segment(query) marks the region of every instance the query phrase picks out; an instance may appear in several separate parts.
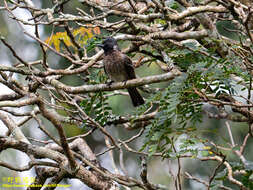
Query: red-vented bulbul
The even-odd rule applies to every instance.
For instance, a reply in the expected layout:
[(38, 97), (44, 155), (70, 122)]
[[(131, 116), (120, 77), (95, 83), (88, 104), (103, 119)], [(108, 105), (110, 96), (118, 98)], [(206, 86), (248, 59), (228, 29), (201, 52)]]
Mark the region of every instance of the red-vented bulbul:
[[(136, 77), (131, 59), (126, 55), (121, 52), (119, 48), (115, 39), (110, 37), (103, 41), (103, 43), (98, 45), (99, 47), (103, 48), (104, 52), (103, 65), (104, 63), (104, 70), (111, 80), (111, 81), (120, 82), (126, 81), (130, 79), (135, 79)], [(131, 88), (127, 88), (129, 94), (131, 98), (132, 102), (135, 107), (144, 104), (144, 100), (138, 91), (135, 87), (129, 87)]]

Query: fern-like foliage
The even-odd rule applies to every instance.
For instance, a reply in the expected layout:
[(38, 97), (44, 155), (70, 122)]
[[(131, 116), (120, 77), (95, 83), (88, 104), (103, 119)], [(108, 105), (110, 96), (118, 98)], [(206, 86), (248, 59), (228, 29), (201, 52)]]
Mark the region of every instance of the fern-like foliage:
[[(107, 95), (106, 97), (106, 92), (102, 92), (92, 93), (88, 94), (88, 97), (81, 102), (81, 106), (85, 113), (91, 118), (97, 122), (102, 126), (104, 126), (111, 121), (115, 117), (112, 112), (112, 109), (109, 104), (108, 97)], [(106, 78), (103, 71), (101, 70), (90, 70), (91, 74), (89, 77), (89, 84), (95, 84), (104, 83), (106, 80)], [(84, 126), (88, 125), (91, 123), (87, 120), (84, 121)]]
[[(247, 78), (246, 74), (232, 64), (229, 59), (225, 59), (215, 60), (207, 57), (201, 56), (190, 58), (195, 62), (183, 64), (183, 59), (185, 60), (196, 54), (188, 51), (180, 54), (180, 59), (177, 55), (173, 59), (182, 61), (182, 68), (188, 70), (181, 76), (176, 78), (171, 82), (166, 90), (152, 98), (150, 101), (159, 101), (159, 111), (156, 117), (151, 124), (146, 129), (146, 138), (142, 150), (147, 149), (150, 155), (158, 152), (163, 154), (166, 157), (175, 156), (173, 149), (173, 144), (180, 135), (186, 134), (189, 138), (182, 142), (181, 152), (177, 152), (184, 154), (189, 151), (193, 155), (198, 155), (197, 149), (187, 148), (185, 147), (192, 147), (200, 142), (196, 137), (202, 121), (202, 108), (205, 102), (204, 97), (210, 99), (218, 96), (222, 93), (232, 95), (236, 94), (235, 83), (230, 78), (231, 74), (237, 74)], [(212, 151), (204, 151), (209, 155)]]

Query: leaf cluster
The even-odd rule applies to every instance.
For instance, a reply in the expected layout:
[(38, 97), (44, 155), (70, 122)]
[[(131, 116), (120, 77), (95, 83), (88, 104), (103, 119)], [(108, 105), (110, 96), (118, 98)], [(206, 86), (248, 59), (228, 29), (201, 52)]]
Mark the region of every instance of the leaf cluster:
[[(235, 84), (231, 79), (231, 74), (242, 76), (248, 79), (246, 75), (228, 59), (223, 59), (215, 60), (211, 58), (200, 55), (196, 56), (196, 53), (188, 50), (175, 50), (173, 59), (179, 63), (183, 67), (187, 70), (182, 76), (178, 77), (171, 82), (166, 90), (153, 98), (152, 101), (159, 101), (159, 111), (156, 117), (152, 122), (152, 123), (146, 130), (146, 138), (142, 149), (147, 148), (151, 156), (152, 155), (157, 152), (161, 152), (165, 156), (170, 156), (173, 151), (173, 140), (177, 139), (180, 135), (185, 134), (189, 135), (199, 133), (202, 121), (203, 112), (203, 106), (207, 100), (217, 98), (222, 93), (232, 95), (236, 94)], [(188, 150), (193, 154), (198, 154), (193, 150)], [(191, 146), (190, 140), (187, 145)], [(192, 135), (193, 142), (197, 139), (194, 139)]]

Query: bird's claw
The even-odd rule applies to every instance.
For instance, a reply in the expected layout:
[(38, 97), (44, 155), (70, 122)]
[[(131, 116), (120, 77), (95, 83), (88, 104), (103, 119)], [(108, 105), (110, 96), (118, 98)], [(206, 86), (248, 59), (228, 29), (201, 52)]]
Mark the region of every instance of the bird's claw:
[(110, 81), (106, 83), (108, 86), (112, 86), (110, 85), (115, 81), (110, 80), (112, 81)]

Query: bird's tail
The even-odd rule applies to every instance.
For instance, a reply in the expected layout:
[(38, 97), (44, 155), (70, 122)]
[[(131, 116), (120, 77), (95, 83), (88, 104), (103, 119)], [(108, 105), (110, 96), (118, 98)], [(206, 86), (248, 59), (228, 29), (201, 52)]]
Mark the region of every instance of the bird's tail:
[(134, 106), (136, 107), (145, 103), (145, 102), (143, 98), (135, 87), (131, 88), (129, 88), (127, 89), (132, 101), (133, 105)]

